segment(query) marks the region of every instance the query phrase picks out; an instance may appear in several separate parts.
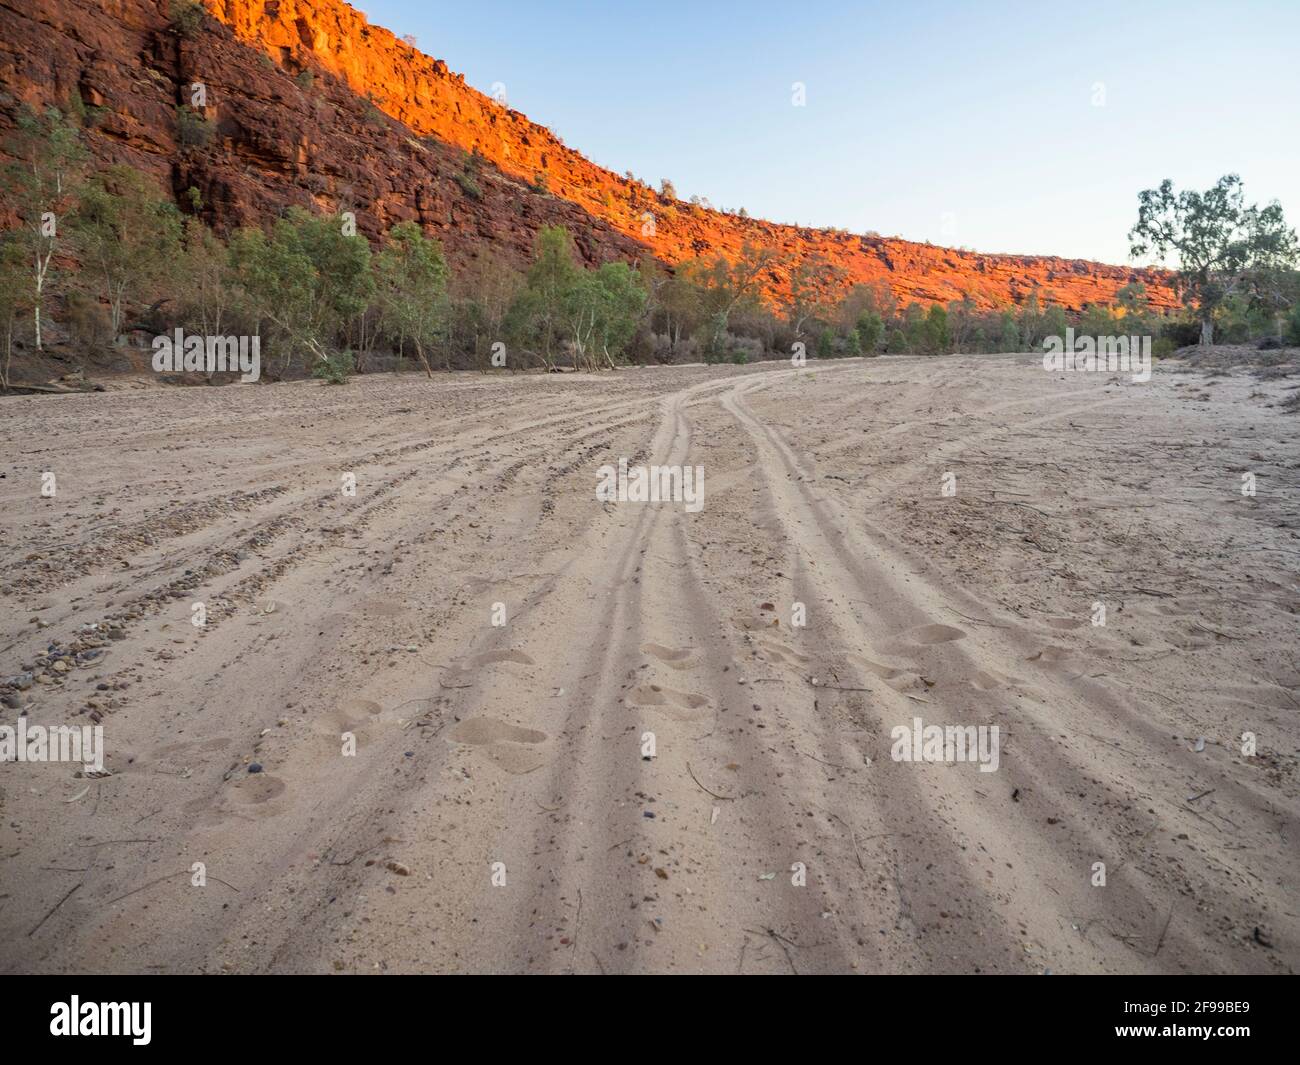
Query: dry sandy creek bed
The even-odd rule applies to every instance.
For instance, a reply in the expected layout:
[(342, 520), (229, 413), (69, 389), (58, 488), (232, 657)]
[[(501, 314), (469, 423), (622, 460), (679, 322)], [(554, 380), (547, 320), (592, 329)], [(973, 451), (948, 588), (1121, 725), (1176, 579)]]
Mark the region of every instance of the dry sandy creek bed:
[[(0, 764), (0, 971), (1292, 972), (1300, 961), (1297, 604), (1300, 418), (1277, 409), (1286, 382), (1158, 371), (1146, 385), (1104, 374), (1048, 373), (1031, 356), (630, 370), (601, 375), (369, 377), (338, 388), (314, 383), (0, 399), (0, 725), (102, 725), (107, 776), (65, 762)], [(597, 500), (597, 468), (618, 461), (705, 467), (704, 508)], [(922, 722), (999, 727), (1000, 764), (893, 760), (891, 729)]]

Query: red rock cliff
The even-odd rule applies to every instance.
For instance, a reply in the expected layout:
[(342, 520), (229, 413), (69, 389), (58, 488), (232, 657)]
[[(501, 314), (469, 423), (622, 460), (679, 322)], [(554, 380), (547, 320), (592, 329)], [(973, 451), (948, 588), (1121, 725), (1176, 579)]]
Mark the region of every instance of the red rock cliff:
[[(491, 245), (522, 263), (541, 224), (562, 223), (574, 230), (581, 252), (590, 261), (637, 256), (648, 248), (667, 264), (717, 252), (733, 257), (746, 241), (776, 249), (779, 261), (771, 280), (778, 287), (799, 260), (819, 253), (844, 268), (849, 282), (885, 280), (902, 301), (945, 302), (969, 293), (984, 308), (1018, 301), (1035, 288), (1073, 310), (1088, 302), (1107, 302), (1129, 280), (1143, 279), (1156, 306), (1178, 305), (1162, 274), (1077, 260), (973, 253), (897, 240), (774, 224), (665, 201), (648, 188), (597, 166), (525, 116), (468, 87), (445, 63), (424, 55), (340, 0), (204, 0), (215, 21), (188, 38), (168, 27), (166, 0), (0, 0), (0, 133), (10, 123), (15, 102), (62, 103), (76, 89), (87, 103), (107, 109), (87, 138), (100, 161), (129, 163), (153, 174), (180, 195), (192, 185), (201, 191), (210, 220), (220, 227), (264, 221), (291, 203), (352, 207), (363, 230), (373, 237), (398, 220), (416, 219), (446, 243), (453, 264), (474, 258)], [(204, 84), (215, 135), (205, 148), (183, 147), (177, 140), (175, 110), (196, 82)], [(475, 149), (490, 163), (475, 198), (456, 181), (466, 151)], [(308, 87), (294, 80), (305, 69), (317, 75)], [(547, 193), (528, 187), (544, 173)], [(654, 217), (654, 233), (646, 234), (647, 211)]]

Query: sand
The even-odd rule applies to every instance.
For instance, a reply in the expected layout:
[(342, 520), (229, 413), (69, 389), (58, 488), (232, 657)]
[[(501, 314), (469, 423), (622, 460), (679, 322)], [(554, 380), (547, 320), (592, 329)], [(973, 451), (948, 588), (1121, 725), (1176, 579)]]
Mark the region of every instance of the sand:
[[(1046, 373), (1032, 356), (635, 369), (599, 375), (370, 377), (352, 381), (2, 399), (0, 682), (34, 666), (28, 688), (9, 685), (0, 723), (102, 725), (107, 776), (63, 762), (0, 765), (0, 970), (8, 972), (1293, 972), (1300, 961), (1297, 604), (1300, 419), (1268, 404), (1290, 395), (1285, 382), (1158, 371), (1146, 385), (1108, 374)], [(705, 467), (704, 506), (597, 500), (598, 468), (619, 462)], [(999, 762), (895, 760), (894, 729), (922, 725), (998, 727)], [(81, 656), (40, 665), (51, 642)], [(56, 474), (57, 495), (40, 496), (43, 472)]]

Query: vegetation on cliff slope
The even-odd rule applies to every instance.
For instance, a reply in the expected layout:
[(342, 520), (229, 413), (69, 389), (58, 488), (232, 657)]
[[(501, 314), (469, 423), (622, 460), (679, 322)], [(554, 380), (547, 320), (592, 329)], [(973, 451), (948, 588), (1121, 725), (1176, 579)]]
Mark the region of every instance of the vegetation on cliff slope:
[(1226, 341), (1273, 335), (1300, 342), (1300, 284), (1295, 273), (1296, 241), (1277, 207), (1244, 207), (1239, 178), (1226, 177), (1209, 194), (1174, 197), (1168, 184), (1141, 194), (1135, 246), (1182, 257), (1186, 316), (1154, 314), (1139, 281), (1120, 289), (1115, 306), (1088, 305), (1076, 316), (1032, 291), (1019, 303), (982, 311), (968, 295), (945, 305), (902, 305), (885, 282), (845, 287), (842, 268), (816, 255), (797, 263), (780, 290), (767, 284), (779, 263), (775, 250), (748, 244), (732, 259), (716, 254), (667, 268), (650, 257), (586, 266), (569, 231), (556, 225), (540, 229), (531, 266), (520, 272), (486, 246), (473, 268), (452, 272), (439, 245), (414, 222), (397, 223), (373, 248), (346, 210), (327, 215), (293, 207), (267, 227), (240, 228), (224, 239), (202, 223), (197, 189), (181, 198), (185, 211), (137, 173), (122, 167), (93, 168), (83, 147), (75, 103), (67, 111), (23, 112), (10, 144), (3, 207), (22, 224), (0, 234), (0, 354), (5, 388), (14, 348), (43, 351), (54, 338), (74, 356), (148, 349), (151, 338), (179, 328), (190, 334), (259, 336), (266, 377), (312, 374), (339, 381), (352, 372), (401, 367), (411, 357), (421, 368), (606, 369), (625, 362), (746, 361), (806, 353), (809, 357), (1033, 350), (1073, 326), (1081, 335), (1151, 335), (1158, 355), (1195, 340), (1212, 323)]

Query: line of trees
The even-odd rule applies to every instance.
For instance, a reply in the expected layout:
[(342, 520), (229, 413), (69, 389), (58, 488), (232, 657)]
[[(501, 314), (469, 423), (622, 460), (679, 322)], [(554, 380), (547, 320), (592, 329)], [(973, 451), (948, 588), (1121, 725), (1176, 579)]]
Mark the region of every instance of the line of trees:
[(616, 365), (643, 319), (647, 293), (639, 269), (621, 262), (584, 269), (568, 231), (549, 227), (539, 235), (535, 263), (523, 274), (489, 254), (454, 280), (440, 246), (412, 222), (397, 223), (374, 250), (347, 212), (323, 216), (292, 207), (268, 228), (240, 228), (224, 241), (201, 221), (199, 193), (190, 188), (186, 199), (193, 213), (185, 214), (143, 175), (119, 165), (92, 171), (76, 123), (54, 108), (41, 113), (23, 110), (7, 149), (13, 160), (4, 172), (3, 210), (21, 224), (0, 234), (0, 337), (3, 341), (2, 383), (7, 389), (15, 339), (23, 335), (38, 352), (48, 348), (56, 300), (62, 333), (77, 347), (118, 346), (134, 331), (158, 335), (176, 327), (204, 335), (259, 335), (271, 357), (268, 377), (282, 377), (302, 369), (336, 381), (384, 356), (399, 368), (410, 357), (431, 374), (435, 365), (491, 365), (496, 352), (509, 353), (507, 365), (554, 367), (563, 360), (582, 370)]
[(788, 357), (800, 344), (809, 357), (828, 358), (889, 354), (938, 355), (956, 352), (987, 353), (1038, 350), (1049, 336), (1064, 337), (1067, 326), (1092, 335), (1153, 335), (1157, 350), (1166, 353), (1187, 342), (1187, 323), (1180, 317), (1159, 314), (1151, 308), (1145, 286), (1137, 281), (1118, 291), (1114, 306), (1090, 305), (1074, 314), (1034, 289), (1018, 304), (982, 310), (969, 294), (945, 304), (900, 303), (888, 284), (879, 282), (846, 286), (842, 269), (811, 258), (794, 269), (775, 303), (766, 303), (758, 287), (741, 297), (723, 320), (710, 312), (708, 298), (720, 299), (707, 283), (715, 271), (748, 274), (734, 266), (686, 263), (651, 291), (652, 355), (661, 361), (695, 357), (708, 361), (743, 361), (765, 353)]
[[(1216, 321), (1225, 340), (1283, 332), (1300, 344), (1300, 287), (1293, 269), (1295, 234), (1286, 230), (1277, 207), (1244, 209), (1235, 178), (1201, 199), (1175, 198), (1167, 184), (1142, 195), (1134, 252), (1182, 250), (1189, 315), (1153, 314), (1141, 283), (1124, 286), (1113, 306), (1090, 306), (1074, 317), (1035, 290), (1016, 305), (981, 310), (969, 294), (945, 305), (900, 302), (886, 283), (848, 285), (844, 269), (816, 254), (786, 270), (771, 249), (746, 244), (737, 255), (690, 259), (670, 271), (651, 258), (586, 267), (568, 230), (545, 226), (538, 234), (532, 264), (521, 272), (490, 246), (462, 270), (450, 271), (440, 246), (411, 221), (396, 224), (373, 249), (347, 211), (327, 216), (292, 207), (269, 227), (240, 229), (223, 239), (203, 223), (198, 191), (188, 189), (185, 213), (144, 176), (120, 165), (93, 170), (80, 136), (85, 111), (74, 103), (67, 111), (19, 112), (0, 207), (20, 224), (0, 234), (0, 384), (6, 388), (16, 338), (45, 349), (57, 305), (57, 331), (79, 349), (103, 348), (180, 329), (203, 335), (261, 336), (264, 375), (274, 379), (302, 372), (341, 382), (354, 372), (416, 364), (431, 375), (435, 367), (600, 370), (625, 362), (744, 361), (803, 352), (812, 357), (1034, 350), (1072, 325), (1082, 335), (1155, 334), (1157, 355), (1195, 341), (1204, 321)], [(1228, 235), (1206, 236), (1216, 220)]]

